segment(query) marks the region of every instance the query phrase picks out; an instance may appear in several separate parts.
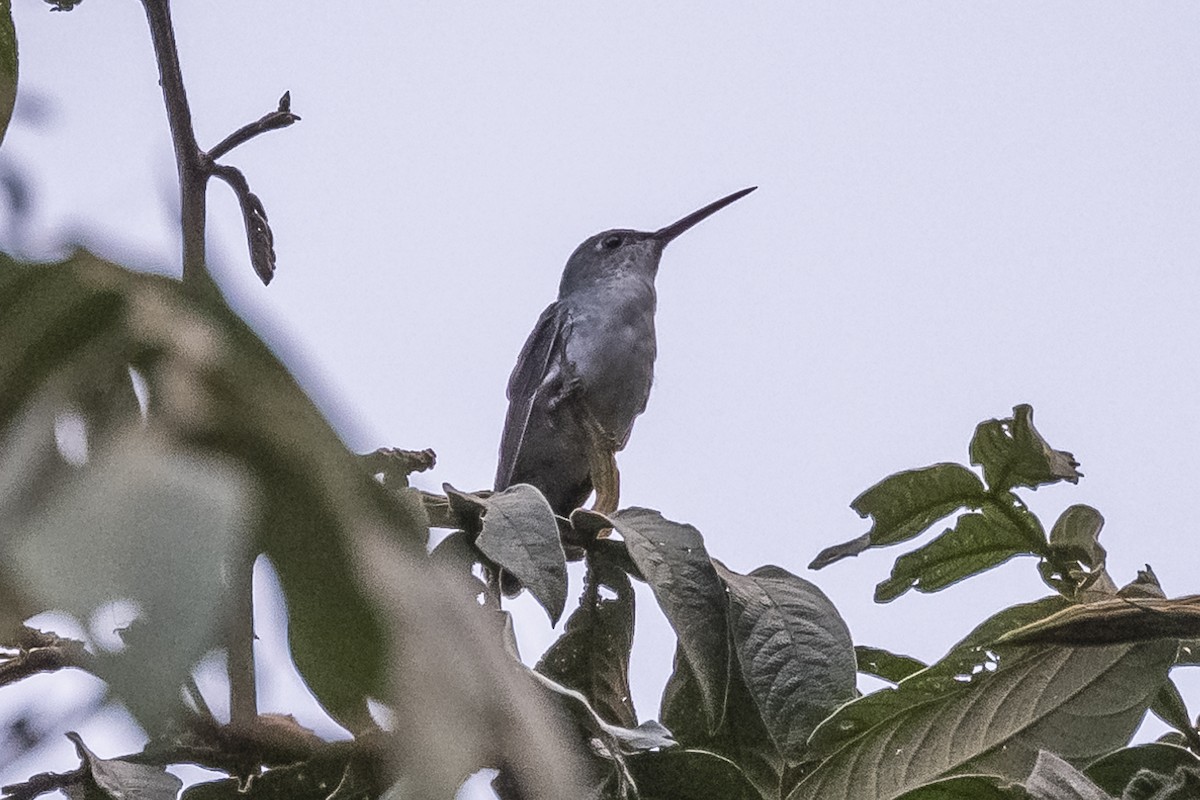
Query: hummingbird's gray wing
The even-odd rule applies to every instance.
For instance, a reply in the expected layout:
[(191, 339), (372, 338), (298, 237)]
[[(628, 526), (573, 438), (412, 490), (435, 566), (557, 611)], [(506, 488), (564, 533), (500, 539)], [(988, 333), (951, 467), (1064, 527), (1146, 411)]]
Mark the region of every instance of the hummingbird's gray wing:
[(500, 449), (500, 455), (494, 488), (499, 491), (510, 485), (525, 436), (532, 409), (539, 390), (558, 367), (557, 358), (563, 355), (562, 340), (569, 321), (568, 311), (562, 303), (554, 302), (544, 310), (523, 347), (508, 383), (507, 396), (509, 403)]

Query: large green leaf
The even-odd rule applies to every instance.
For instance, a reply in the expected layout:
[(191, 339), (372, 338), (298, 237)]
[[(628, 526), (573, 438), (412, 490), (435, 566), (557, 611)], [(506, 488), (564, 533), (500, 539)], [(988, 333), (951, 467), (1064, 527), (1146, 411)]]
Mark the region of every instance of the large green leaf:
[(557, 623), (565, 608), (568, 584), (565, 558), (554, 514), (549, 504), (537, 489), (527, 484), (518, 484), (480, 500), (483, 506), (482, 527), (475, 544), (488, 558), (515, 577), (545, 609), (553, 625)]
[(659, 512), (640, 508), (631, 508), (619, 512), (610, 519), (625, 541), (629, 554), (649, 584), (661, 608), (677, 634), (680, 648), (691, 668), (709, 732), (715, 730), (720, 723), (725, 706), (729, 680), (730, 656), (726, 618), (727, 612), (725, 590), (705, 549), (702, 537), (694, 527), (664, 519)]
[(0, 0), (0, 143), (2, 143), (13, 111), (17, 91), (18, 71), (18, 47), (11, 12), (11, 0)]
[(543, 656), (535, 669), (557, 682), (580, 692), (602, 718), (611, 723), (627, 727), (638, 725), (629, 685), (629, 662), (634, 626), (634, 596), (629, 577), (619, 568), (592, 553), (589, 559), (582, 602), (567, 620), (564, 633)]
[(820, 569), (842, 558), (857, 554), (868, 548), (898, 543), (916, 537), (937, 521), (964, 507), (977, 508), (986, 498), (983, 484), (977, 475), (960, 464), (943, 463), (924, 468), (901, 472), (890, 476), (864, 492), (850, 504), (861, 517), (872, 517), (874, 521), (870, 531), (857, 539), (825, 549), (808, 565), (813, 569)]
[[(1085, 763), (1127, 742), (1165, 679), (1176, 648), (1172, 641), (1098, 648), (996, 648), (993, 668), (939, 680), (941, 693), (931, 696), (926, 686), (923, 702), (905, 707), (880, 721), (833, 753), (789, 795), (789, 800), (837, 800), (867, 797), (890, 800), (927, 782), (957, 773), (975, 772), (1021, 780), (1032, 769), (1039, 750), (1050, 750), (1075, 763)], [(904, 693), (907, 682), (919, 680), (920, 672), (894, 689), (882, 691)], [(839, 725), (837, 714), (825, 724)]]
[[(97, 587), (87, 603), (128, 597), (139, 602), (147, 622), (173, 645), (119, 673), (147, 697), (146, 688), (182, 678), (180, 664), (216, 645), (226, 617), (222, 604), (197, 591), (220, 592), (221, 561), (265, 552), (276, 566), (288, 603), (290, 643), (298, 667), (322, 703), (338, 718), (364, 720), (365, 697), (380, 692), (386, 661), (386, 638), (352, 559), (359, 531), (382, 530), (423, 556), (426, 531), (420, 510), (402, 494), (389, 493), (367, 474), (281, 364), (237, 317), (218, 301), (194, 298), (168, 278), (135, 273), (81, 252), (57, 265), (20, 265), (0, 256), (0, 453), (23, 467), (0, 478), (3, 562), (19, 557), (34, 566), (19, 575), (50, 606), (64, 607), (47, 593), (47, 585), (82, 602), (81, 585)], [(99, 425), (104, 410), (79, 401), (129, 365), (137, 369), (147, 385), (149, 417)], [(54, 448), (54, 418), (71, 409), (88, 412), (88, 458), (82, 468), (65, 463)], [(87, 559), (88, 539), (105, 530), (105, 553), (131, 552), (119, 571), (105, 571), (103, 558)], [(92, 572), (69, 575), (47, 571), (62, 558)], [(207, 554), (189, 561), (174, 558), (194, 551)], [(107, 426), (110, 435), (91, 435)]]
[(1069, 601), (1057, 596), (1051, 596), (1035, 602), (1017, 605), (1003, 610), (984, 621), (953, 647), (945, 657), (929, 667), (913, 673), (902, 682), (901, 687), (874, 692), (844, 706), (818, 728), (810, 739), (810, 757), (823, 760), (875, 726), (892, 717), (924, 703), (941, 698), (946, 691), (957, 686), (959, 676), (972, 675), (995, 665), (991, 646), (1002, 635), (1029, 622), (1044, 618), (1070, 605)]
[(1033, 426), (1031, 405), (1023, 404), (1014, 407), (1012, 418), (984, 421), (977, 428), (969, 448), (971, 463), (982, 466), (989, 488), (993, 491), (1001, 491), (1017, 487), (1035, 487), (1065, 480), (1075, 484), (1082, 475), (1076, 468), (1078, 464), (1071, 453), (1053, 449)]
[(760, 567), (744, 577), (718, 564), (718, 574), (729, 590), (730, 627), (744, 682), (777, 746), (791, 764), (801, 761), (809, 735), (821, 720), (855, 695), (856, 658), (847, 625), (824, 593), (814, 585), (776, 566)]

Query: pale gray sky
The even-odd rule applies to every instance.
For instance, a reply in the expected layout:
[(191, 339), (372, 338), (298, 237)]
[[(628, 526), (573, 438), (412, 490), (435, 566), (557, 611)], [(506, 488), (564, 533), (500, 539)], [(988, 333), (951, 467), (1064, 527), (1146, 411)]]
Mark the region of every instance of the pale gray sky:
[[(700, 528), (713, 554), (740, 571), (773, 562), (818, 582), (843, 612), (857, 641), (935, 658), (991, 611), (1045, 594), (1031, 561), (1013, 563), (935, 596), (908, 595), (885, 607), (869, 599), (900, 549), (869, 554), (815, 574), (804, 569), (817, 550), (865, 531), (847, 503), (887, 473), (944, 460), (963, 461), (975, 423), (1029, 401), (1045, 437), (1082, 461), (1082, 484), (1044, 489), (1028, 499), (1047, 525), (1070, 503), (1095, 504), (1108, 520), (1102, 539), (1118, 583), (1149, 561), (1170, 595), (1198, 591), (1193, 496), (1199, 484), (1196, 347), (1200, 326), (1200, 4), (1094, 2), (649, 4), (628, 2), (308, 4), (209, 0), (176, 4), (175, 17), (196, 126), (205, 146), (271, 109), (285, 88), (303, 122), (242, 147), (226, 160), (243, 168), (273, 221), (280, 270), (270, 288), (260, 287), (247, 264), (236, 205), (219, 183), (210, 194), (220, 279), (240, 308), (309, 385), (352, 447), (435, 447), (440, 464), (425, 486), (487, 487), (494, 470), (509, 370), (538, 313), (554, 296), (562, 266), (577, 242), (606, 227), (656, 228), (739, 187), (761, 188), (671, 244), (659, 274), (657, 385), (621, 459), (623, 503), (645, 505)], [(141, 4), (92, 0), (66, 15), (29, 0), (15, 4), (23, 89), (51, 103), (45, 128), (14, 127), (3, 149), (37, 179), (38, 228), (49, 235), (69, 224), (112, 237), (112, 248), (175, 269), (174, 234), (162, 200), (175, 190), (169, 143)], [(670, 630), (642, 591), (633, 680), (638, 713), (652, 717), (671, 662)], [(522, 643), (531, 656), (554, 638), (532, 603), (518, 602)], [(1200, 705), (1200, 680), (1183, 673), (1185, 692)]]

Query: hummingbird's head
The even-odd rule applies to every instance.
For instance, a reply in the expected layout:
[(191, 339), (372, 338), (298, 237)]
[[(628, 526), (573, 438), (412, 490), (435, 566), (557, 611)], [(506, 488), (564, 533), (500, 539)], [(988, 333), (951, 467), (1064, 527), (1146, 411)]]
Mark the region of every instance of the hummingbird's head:
[(736, 192), (716, 201), (657, 231), (645, 232), (626, 229), (609, 230), (588, 238), (574, 251), (567, 263), (560, 285), (559, 296), (564, 297), (581, 288), (632, 278), (639, 279), (652, 283), (656, 275), (663, 249), (673, 239), (712, 214), (753, 191), (755, 186)]
[(622, 229), (613, 229), (594, 235), (578, 246), (567, 262), (560, 285), (560, 297), (565, 296), (579, 288), (631, 278), (639, 278), (652, 282), (656, 274), (665, 242), (656, 238), (654, 233)]

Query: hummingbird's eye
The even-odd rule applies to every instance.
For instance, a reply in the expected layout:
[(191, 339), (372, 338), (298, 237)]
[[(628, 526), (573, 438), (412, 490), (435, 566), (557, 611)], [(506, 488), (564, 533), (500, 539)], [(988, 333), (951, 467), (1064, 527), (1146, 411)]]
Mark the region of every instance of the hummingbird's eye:
[(622, 238), (617, 235), (610, 235), (603, 240), (602, 243), (603, 248), (609, 250), (616, 250), (622, 243)]

